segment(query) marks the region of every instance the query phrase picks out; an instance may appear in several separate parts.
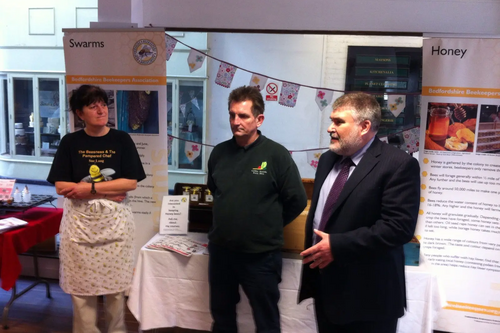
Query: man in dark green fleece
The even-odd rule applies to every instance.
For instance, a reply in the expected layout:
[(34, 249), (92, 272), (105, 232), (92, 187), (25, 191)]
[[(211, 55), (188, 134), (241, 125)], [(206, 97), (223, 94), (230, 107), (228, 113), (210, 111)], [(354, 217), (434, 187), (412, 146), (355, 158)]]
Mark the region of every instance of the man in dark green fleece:
[(232, 91), (228, 99), (229, 117), (233, 138), (216, 146), (210, 156), (208, 164), (208, 186), (214, 195), (213, 218), (213, 225), (209, 233), (209, 245), (210, 257), (209, 264), (210, 306), (213, 319), (212, 332), (237, 332), (236, 305), (240, 301), (239, 284), (243, 288), (252, 308), (257, 332), (275, 333), (280, 331), (280, 319), (278, 305), (280, 294), (278, 285), (281, 281), (282, 262), (281, 249), (283, 242), (283, 228), (300, 214), (307, 205), (307, 197), (297, 167), (286, 148), (262, 135), (258, 129), (264, 121), (264, 102), (260, 92), (256, 87), (243, 86)]

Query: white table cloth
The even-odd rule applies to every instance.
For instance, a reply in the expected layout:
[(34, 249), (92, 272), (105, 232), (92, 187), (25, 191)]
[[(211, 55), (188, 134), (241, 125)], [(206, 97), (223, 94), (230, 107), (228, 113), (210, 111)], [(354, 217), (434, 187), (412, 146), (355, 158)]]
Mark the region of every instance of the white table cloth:
[[(209, 309), (208, 255), (199, 254), (187, 257), (168, 251), (151, 250), (143, 247), (140, 252), (128, 301), (130, 310), (139, 322), (142, 330), (166, 327), (174, 327), (210, 331), (212, 321)], [(424, 261), (419, 267), (406, 266), (407, 292), (407, 312), (398, 322), (398, 333), (432, 333), (432, 324), (442, 304), (436, 277)], [(282, 281), (280, 285), (281, 297), (279, 305), (283, 333), (301, 333), (316, 332), (313, 299), (308, 299), (297, 305), (297, 297), (300, 279), (301, 261), (296, 259), (283, 258)], [(240, 290), (241, 300), (238, 306), (238, 324), (240, 333), (255, 332), (251, 309), (244, 293)], [(193, 239), (206, 240), (206, 234), (189, 234)], [(155, 241), (162, 236), (156, 235), (149, 242)]]

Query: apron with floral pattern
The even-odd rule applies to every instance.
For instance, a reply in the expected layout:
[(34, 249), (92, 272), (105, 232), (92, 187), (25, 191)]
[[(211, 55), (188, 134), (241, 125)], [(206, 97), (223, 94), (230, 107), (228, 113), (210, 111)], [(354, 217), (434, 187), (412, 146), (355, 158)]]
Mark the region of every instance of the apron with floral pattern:
[(134, 261), (134, 235), (135, 229), (131, 207), (126, 200), (120, 203), (105, 199), (83, 200), (66, 198), (64, 202), (64, 212), (60, 229), (60, 284), (63, 291), (70, 294), (86, 296), (110, 294), (125, 291), (130, 285), (132, 280)]

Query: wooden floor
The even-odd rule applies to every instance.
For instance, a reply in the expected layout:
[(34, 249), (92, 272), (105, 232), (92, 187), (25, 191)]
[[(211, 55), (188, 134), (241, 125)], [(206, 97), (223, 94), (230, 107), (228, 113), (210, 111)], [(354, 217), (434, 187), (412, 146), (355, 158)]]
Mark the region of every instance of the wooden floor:
[[(10, 308), (8, 319), (8, 329), (3, 329), (3, 324), (0, 328), (0, 333), (72, 333), (72, 304), (70, 295), (64, 293), (59, 286), (57, 280), (49, 280), (50, 288), (52, 299), (46, 298), (46, 292), (45, 285), (41, 284), (37, 286), (16, 300), (14, 302)], [(128, 333), (140, 332), (138, 323), (127, 307), (125, 319)], [(177, 328), (166, 328), (143, 331), (145, 333), (198, 333), (203, 331), (188, 330)], [(3, 312), (4, 307), (11, 297), (11, 291), (5, 291), (0, 288), (0, 308)], [(98, 325), (102, 333), (106, 333), (103, 304), (102, 306), (102, 299), (99, 305), (99, 320)], [(18, 292), (31, 284), (32, 280), (28, 278), (20, 278), (17, 285)]]
[[(58, 284), (58, 280), (49, 280), (52, 299), (46, 298), (46, 290), (43, 284), (37, 286), (16, 300), (11, 307), (9, 312), (8, 321), (9, 328), (5, 330), (0, 326), (0, 333), (72, 333), (72, 305), (70, 296), (62, 291)], [(190, 330), (178, 328), (162, 328), (145, 331), (142, 333), (204, 333), (204, 331)], [(128, 332), (140, 332), (138, 323), (127, 307), (125, 318)], [(104, 311), (101, 300), (99, 307), (99, 321), (98, 325), (102, 333), (106, 333), (104, 315)], [(2, 310), (11, 297), (11, 293), (0, 289), (0, 308)], [(18, 292), (31, 284), (32, 280), (29, 278), (21, 278), (18, 282)], [(447, 332), (434, 331), (434, 333), (445, 333)]]

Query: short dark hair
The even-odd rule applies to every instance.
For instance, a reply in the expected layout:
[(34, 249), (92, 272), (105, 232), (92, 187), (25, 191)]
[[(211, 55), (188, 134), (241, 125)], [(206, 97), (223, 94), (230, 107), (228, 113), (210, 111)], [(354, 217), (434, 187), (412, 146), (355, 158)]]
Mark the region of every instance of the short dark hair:
[(347, 93), (338, 98), (333, 104), (333, 111), (341, 107), (352, 107), (353, 111), (352, 113), (354, 118), (359, 122), (367, 120), (371, 121), (371, 131), (377, 132), (379, 128), (381, 121), (381, 106), (373, 95), (361, 92), (354, 92), (350, 93)]
[(241, 87), (234, 89), (230, 94), (228, 98), (228, 110), (230, 109), (231, 103), (236, 102), (242, 102), (248, 100), (252, 102), (252, 113), (255, 118), (260, 114), (264, 114), (265, 107), (263, 99), (259, 89), (255, 87), (251, 86), (241, 86)]
[(106, 91), (98, 86), (94, 85), (82, 85), (74, 91), (73, 89), (69, 102), (70, 108), (72, 112), (76, 115), (76, 110), (82, 110), (84, 106), (90, 105), (96, 102), (103, 102), (108, 104), (108, 97)]

